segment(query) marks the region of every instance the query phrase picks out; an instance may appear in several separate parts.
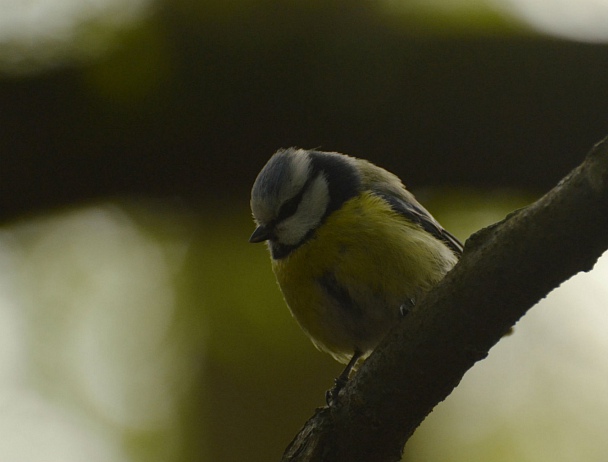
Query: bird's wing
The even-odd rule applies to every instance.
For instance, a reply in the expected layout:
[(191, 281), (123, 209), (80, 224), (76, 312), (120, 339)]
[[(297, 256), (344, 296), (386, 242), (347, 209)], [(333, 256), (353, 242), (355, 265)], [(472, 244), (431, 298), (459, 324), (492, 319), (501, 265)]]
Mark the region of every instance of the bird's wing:
[(387, 191), (374, 191), (374, 193), (380, 196), (389, 203), (392, 209), (420, 226), (426, 231), (438, 239), (442, 241), (460, 258), (463, 250), (463, 244), (453, 235), (441, 227), (441, 226), (423, 206), (418, 203), (410, 193), (404, 190), (407, 194), (411, 196), (411, 200), (405, 200), (405, 198), (394, 195)]
[(443, 228), (421, 204), (417, 201), (412, 193), (408, 191), (399, 178), (395, 175), (367, 161), (359, 159), (357, 161), (361, 172), (364, 186), (388, 202), (393, 210), (422, 227), (426, 231), (443, 242), (453, 251), (456, 256), (460, 257), (463, 251), (463, 244), (454, 236)]

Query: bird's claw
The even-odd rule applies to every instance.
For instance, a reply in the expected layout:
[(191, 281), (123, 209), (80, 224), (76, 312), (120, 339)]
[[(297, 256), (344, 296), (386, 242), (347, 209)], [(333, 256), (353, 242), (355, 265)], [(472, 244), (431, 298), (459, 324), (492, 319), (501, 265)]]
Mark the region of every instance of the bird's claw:
[(337, 403), (339, 394), (343, 387), (346, 385), (347, 381), (341, 377), (337, 377), (334, 382), (334, 386), (331, 389), (327, 390), (325, 396), (327, 405), (331, 407)]

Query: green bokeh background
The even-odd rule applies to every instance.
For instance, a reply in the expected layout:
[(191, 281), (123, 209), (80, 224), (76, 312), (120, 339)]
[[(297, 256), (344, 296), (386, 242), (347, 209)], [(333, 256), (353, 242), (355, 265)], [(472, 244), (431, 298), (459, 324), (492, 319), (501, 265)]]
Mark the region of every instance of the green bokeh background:
[[(246, 242), (253, 228), (248, 202), (250, 185), (268, 157), (280, 146), (318, 147), (364, 157), (397, 173), (441, 222), (461, 239), (535, 199), (579, 162), (591, 145), (608, 133), (608, 46), (542, 36), (485, 2), (431, 2), (293, 1), (177, 1), (157, 1), (123, 22), (102, 16), (76, 22), (71, 37), (0, 42), (0, 220), (0, 347), (1, 431), (8, 436), (0, 446), (0, 460), (201, 461), (275, 461), (314, 408), (324, 404), (324, 393), (342, 367), (314, 349), (289, 314), (275, 283), (264, 246)], [(570, 332), (584, 332), (588, 323), (571, 327), (553, 343), (546, 327), (547, 317), (519, 328), (486, 370), (471, 378), (461, 394), (440, 407), (407, 448), (405, 460), (545, 460), (564, 460), (550, 450), (565, 427), (552, 427), (554, 421), (583, 419), (593, 430), (564, 438), (562, 445), (580, 445), (579, 460), (590, 460), (606, 448), (600, 437), (608, 406), (603, 400), (592, 416), (578, 396), (550, 392), (555, 384), (579, 380), (602, 386), (600, 359), (571, 360), (581, 368), (556, 375), (565, 357), (539, 356), (548, 376), (525, 360), (526, 352), (556, 350)], [(522, 388), (503, 384), (514, 376), (553, 399), (537, 399), (539, 435), (524, 437), (515, 430), (522, 415), (515, 412)], [(497, 388), (514, 391), (483, 410), (497, 421), (483, 437), (473, 433), (472, 410), (481, 396), (466, 393), (478, 385), (489, 398)], [(608, 297), (594, 281), (584, 293), (599, 303)], [(573, 417), (556, 402), (569, 400), (585, 414)], [(563, 350), (571, 353), (595, 336), (584, 337)], [(572, 312), (572, 298), (565, 297), (564, 312)]]

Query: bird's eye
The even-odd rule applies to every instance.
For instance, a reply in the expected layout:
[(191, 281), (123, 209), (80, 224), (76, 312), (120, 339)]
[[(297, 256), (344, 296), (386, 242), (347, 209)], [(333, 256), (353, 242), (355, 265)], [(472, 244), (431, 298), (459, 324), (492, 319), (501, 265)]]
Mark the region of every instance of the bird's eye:
[(303, 195), (301, 191), (300, 193), (290, 199), (282, 205), (279, 214), (279, 219), (281, 220), (293, 215), (296, 212)]
[(293, 197), (284, 203), (282, 205), (280, 209), (278, 214), (277, 221), (283, 220), (295, 214), (302, 199), (305, 193), (314, 180), (319, 175), (315, 175), (308, 178), (301, 190)]

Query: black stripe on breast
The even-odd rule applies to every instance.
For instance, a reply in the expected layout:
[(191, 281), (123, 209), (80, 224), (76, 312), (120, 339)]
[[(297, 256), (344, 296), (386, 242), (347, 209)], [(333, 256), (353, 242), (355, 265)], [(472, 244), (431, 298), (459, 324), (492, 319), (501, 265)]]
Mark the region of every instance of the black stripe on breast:
[(338, 283), (333, 272), (328, 272), (316, 280), (331, 299), (334, 299), (339, 307), (353, 314), (360, 315), (362, 314), (362, 310), (352, 298), (346, 288)]

